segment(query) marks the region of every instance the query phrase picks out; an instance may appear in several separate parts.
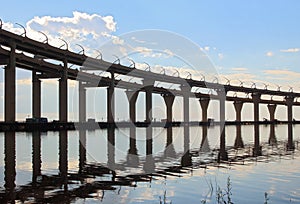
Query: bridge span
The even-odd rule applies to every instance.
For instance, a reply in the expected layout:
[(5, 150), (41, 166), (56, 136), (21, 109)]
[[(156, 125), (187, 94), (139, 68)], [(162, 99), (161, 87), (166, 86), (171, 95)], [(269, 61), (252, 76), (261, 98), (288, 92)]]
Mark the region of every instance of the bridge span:
[[(31, 39), (26, 36), (15, 34), (0, 28), (0, 65), (5, 66), (5, 81), (4, 85), (5, 89), (5, 93), (4, 97), (5, 103), (5, 111), (4, 115), (6, 123), (12, 123), (16, 121), (16, 68), (26, 69), (32, 72), (32, 116), (36, 118), (41, 118), (41, 79), (54, 78), (59, 78), (59, 122), (64, 123), (68, 122), (68, 80), (75, 80), (79, 82), (79, 122), (86, 122), (86, 89), (90, 87), (107, 87), (107, 124), (114, 124), (115, 108), (115, 88), (124, 89), (128, 98), (130, 119), (132, 123), (136, 123), (136, 104), (137, 98), (140, 92), (145, 92), (145, 97), (146, 114), (145, 122), (150, 124), (153, 118), (152, 113), (152, 94), (160, 94), (164, 99), (166, 107), (167, 123), (172, 123), (173, 108), (173, 104), (175, 97), (183, 97), (183, 102), (184, 124), (188, 124), (190, 108), (189, 102), (190, 98), (195, 98), (198, 100), (202, 110), (202, 122), (208, 122), (207, 111), (211, 100), (218, 100), (220, 111), (220, 122), (225, 124), (225, 101), (232, 101), (236, 112), (236, 122), (241, 122), (241, 113), (244, 103), (252, 103), (254, 107), (254, 122), (259, 122), (259, 104), (267, 104), (270, 115), (270, 121), (276, 121), (275, 114), (277, 105), (282, 105), (287, 106), (287, 111), (288, 121), (290, 125), (289, 132), (289, 137), (292, 137), (293, 106), (300, 106), (300, 103), (294, 99), (300, 97), (300, 93), (289, 91), (273, 90), (264, 88), (237, 86), (229, 83), (223, 84), (216, 82), (211, 82), (189, 78), (182, 78), (178, 76), (174, 76), (138, 69), (133, 66), (125, 66), (115, 62), (109, 62), (99, 59), (86, 56), (84, 50), (80, 53), (76, 53), (72, 52), (67, 49), (63, 49), (52, 46), (47, 42), (41, 42)], [(155, 82), (174, 84), (180, 87), (180, 90), (155, 86)], [(127, 76), (138, 79), (143, 83), (139, 83), (117, 79), (116, 75)], [(109, 77), (101, 77), (87, 71), (100, 71), (111, 74)], [(249, 97), (239, 97), (240, 93), (234, 96), (230, 96), (227, 92), (243, 93)], [(192, 87), (201, 88), (202, 92), (192, 92)], [(279, 96), (283, 100), (272, 100), (273, 96)], [(262, 96), (271, 96), (269, 100), (263, 98)], [(71, 68), (74, 65), (80, 69)], [(223, 127), (221, 134), (225, 131)]]

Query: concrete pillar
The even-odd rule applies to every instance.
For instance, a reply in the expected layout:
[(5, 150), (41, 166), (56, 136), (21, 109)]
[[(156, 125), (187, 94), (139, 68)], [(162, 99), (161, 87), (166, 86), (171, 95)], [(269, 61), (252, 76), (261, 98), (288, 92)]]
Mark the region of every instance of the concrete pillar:
[(107, 121), (109, 124), (113, 124), (115, 121), (114, 122), (115, 114), (115, 96), (114, 92), (115, 87), (114, 80), (114, 74), (112, 71), (111, 76), (112, 81), (110, 85), (107, 89)]
[(207, 123), (208, 121), (208, 108), (210, 100), (209, 98), (200, 98), (199, 100), (202, 112), (202, 121), (203, 123)]
[(261, 156), (262, 154), (261, 150), (260, 141), (259, 134), (260, 136), (259, 125), (259, 106), (261, 94), (257, 93), (252, 93), (252, 98), (254, 106), (254, 140), (253, 156)]
[(4, 187), (6, 192), (8, 203), (15, 203), (15, 199), (16, 195), (15, 190), (16, 184), (15, 186), (16, 172), (16, 149), (15, 136), (15, 132), (5, 132), (4, 151), (4, 160), (5, 164), (4, 169)]
[(241, 101), (234, 101), (234, 106), (236, 113), (236, 122), (240, 122), (239, 123), (242, 121), (241, 118), (241, 113), (243, 105), (243, 102)]
[(5, 109), (4, 107), (5, 115), (5, 122), (15, 122), (16, 120), (16, 52), (15, 54), (16, 49), (16, 45), (14, 41), (13, 40), (10, 44), (11, 51), (10, 52), (9, 62), (7, 66), (5, 68)]
[(41, 82), (37, 75), (35, 71), (33, 71), (32, 74), (32, 112), (33, 110), (32, 115), (35, 118), (40, 118), (41, 116)]
[(275, 104), (268, 104), (268, 109), (270, 116), (270, 121), (273, 122), (275, 121), (275, 113), (277, 105)]
[(254, 106), (254, 122), (257, 123), (259, 122), (259, 106), (261, 94), (257, 93), (252, 93), (252, 98)]
[(140, 91), (130, 90), (126, 90), (125, 92), (127, 96), (127, 98), (129, 102), (129, 111), (130, 121), (133, 123), (137, 122), (136, 121), (136, 102), (139, 92)]
[(86, 90), (84, 85), (82, 81), (79, 81), (79, 122), (86, 122)]
[(173, 94), (164, 94), (163, 97), (166, 105), (167, 117), (167, 124), (170, 125), (172, 124), (172, 120), (173, 116), (172, 111), (173, 113), (173, 105), (175, 97)]
[(188, 85), (182, 85), (181, 88), (182, 93), (183, 97), (183, 103), (184, 109), (183, 107), (184, 113), (184, 124), (188, 124), (189, 122), (189, 99), (191, 91), (191, 89), (192, 87)]
[(147, 123), (151, 123), (152, 119), (152, 98), (153, 86), (155, 81), (153, 80), (144, 80), (143, 83), (144, 88), (146, 95), (145, 103), (146, 107), (146, 115), (145, 122)]
[(68, 69), (67, 65), (67, 61), (64, 61), (64, 70), (60, 79), (59, 80), (59, 121), (62, 122), (67, 122), (68, 120), (68, 94), (67, 77), (67, 69)]
[(287, 107), (288, 121), (288, 140), (287, 149), (290, 150), (294, 150), (295, 146), (294, 147), (293, 136), (293, 111), (294, 97), (292, 96), (288, 96), (285, 98)]

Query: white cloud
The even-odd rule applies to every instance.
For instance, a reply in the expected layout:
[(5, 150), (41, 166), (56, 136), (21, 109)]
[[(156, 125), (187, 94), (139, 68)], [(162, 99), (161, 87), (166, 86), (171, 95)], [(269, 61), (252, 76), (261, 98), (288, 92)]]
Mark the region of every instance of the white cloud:
[(278, 78), (282, 80), (286, 80), (289, 81), (294, 80), (298, 80), (300, 77), (300, 73), (298, 72), (296, 72), (288, 70), (264, 70), (264, 73), (270, 77), (270, 76)]
[(75, 11), (73, 13), (73, 17), (50, 17), (52, 16), (35, 17), (27, 23), (27, 27), (32, 29), (37, 30), (47, 31), (48, 34), (56, 35), (58, 32), (62, 36), (69, 36), (71, 32), (74, 36), (81, 35), (91, 35), (95, 38), (97, 38), (103, 34), (107, 33), (116, 32), (116, 24), (112, 16), (107, 16), (103, 17), (99, 15), (95, 14), (91, 14), (83, 13)]
[(145, 56), (150, 56), (152, 53), (152, 49), (150, 49), (146, 47), (138, 47), (134, 48), (135, 51), (141, 53)]
[(174, 56), (174, 54), (171, 50), (167, 49), (163, 50), (155, 50), (145, 47), (137, 47), (133, 48), (134, 51), (142, 54), (143, 54), (143, 57), (147, 57), (156, 58), (164, 57), (166, 58)]
[(274, 56), (274, 53), (270, 51), (265, 54), (267, 55), (265, 56), (270, 57)]
[(274, 82), (279, 85), (283, 85), (284, 87), (282, 88), (288, 89), (288, 87), (294, 87), (294, 91), (300, 91), (298, 87), (300, 87), (299, 79), (300, 77), (300, 73), (298, 72), (293, 71), (289, 70), (264, 70), (263, 73), (265, 74), (264, 79), (274, 83)]
[(168, 55), (171, 56), (175, 55), (174, 54), (171, 50), (167, 49), (166, 48), (163, 52)]
[(206, 52), (210, 51), (210, 47), (208, 46), (203, 46), (205, 47), (200, 47), (201, 52), (202, 51), (206, 51)]
[(299, 52), (300, 50), (299, 48), (290, 48), (288, 49), (284, 49), (280, 50), (280, 52), (291, 53)]
[(240, 67), (234, 67), (236, 68), (232, 68), (231, 70), (236, 71), (248, 71), (248, 68)]
[(224, 57), (224, 55), (222, 53), (218, 53), (218, 57), (221, 61)]
[(132, 37), (131, 39), (136, 42), (141, 43), (141, 44), (146, 43), (146, 41), (137, 39), (136, 37)]
[(123, 45), (124, 44), (124, 40), (116, 36), (112, 36), (112, 40), (113, 44), (118, 45)]
[[(81, 44), (85, 46), (87, 53), (92, 51), (88, 48), (94, 49), (98, 47), (105, 42), (109, 40), (113, 40), (117, 44), (123, 44), (122, 40), (113, 35), (116, 30), (116, 23), (112, 16), (101, 16), (97, 14), (91, 14), (83, 13), (75, 11), (71, 17), (53, 17), (49, 16), (35, 17), (27, 22), (25, 27), (27, 32), (27, 36), (33, 39), (40, 41), (45, 41), (47, 38), (37, 31), (40, 31), (47, 35), (49, 44), (55, 46), (60, 47), (64, 44), (61, 39), (65, 40), (69, 45), (69, 49), (75, 51), (80, 51), (77, 49), (81, 49), (75, 44)], [(10, 31), (14, 33), (20, 34), (24, 33), (24, 29), (19, 26), (8, 22), (3, 23), (3, 29)]]

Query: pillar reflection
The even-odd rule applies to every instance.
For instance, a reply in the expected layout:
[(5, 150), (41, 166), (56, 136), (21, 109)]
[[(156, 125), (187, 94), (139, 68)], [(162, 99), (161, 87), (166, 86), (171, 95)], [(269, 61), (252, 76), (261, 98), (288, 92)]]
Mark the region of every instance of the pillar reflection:
[(244, 148), (244, 144), (241, 133), (241, 125), (239, 124), (240, 125), (236, 125), (236, 140), (235, 138), (234, 148)]
[(108, 128), (107, 131), (107, 156), (108, 160), (107, 162), (108, 168), (112, 170), (113, 171), (115, 171), (116, 166), (115, 161), (115, 128)]
[(155, 171), (155, 162), (153, 156), (153, 142), (152, 133), (153, 131), (151, 126), (150, 126), (146, 128), (146, 159), (144, 164), (143, 169), (147, 174), (152, 173)]
[(61, 178), (62, 178), (64, 189), (66, 192), (68, 189), (68, 177), (67, 179), (68, 173), (68, 136), (67, 131), (64, 130), (59, 132), (59, 173)]
[(190, 152), (190, 140), (189, 129), (189, 125), (187, 124), (185, 124), (184, 129), (184, 153), (181, 159), (181, 166), (185, 167), (192, 166), (192, 158)]
[(127, 156), (127, 165), (130, 167), (135, 167), (135, 168), (139, 166), (139, 160), (138, 153), (136, 145), (136, 128), (135, 126), (131, 126), (130, 129), (130, 135), (129, 148)]
[(275, 133), (275, 124), (271, 124), (270, 127), (270, 132), (269, 141), (268, 141), (270, 145), (275, 146), (273, 145), (277, 145), (277, 139)]
[(84, 167), (86, 163), (86, 130), (82, 129), (80, 129), (79, 132), (79, 173), (81, 174), (83, 171)]
[(202, 127), (202, 139), (200, 148), (200, 152), (210, 152), (211, 150), (209, 145), (208, 136), (207, 138), (208, 134), (208, 127), (209, 126), (205, 125), (203, 126)]
[(253, 155), (254, 157), (259, 156), (263, 155), (262, 154), (262, 147), (260, 145), (260, 138), (259, 125), (260, 124), (256, 123), (254, 125), (254, 142)]
[(5, 132), (4, 154), (5, 158), (4, 159), (5, 163), (4, 172), (4, 181), (5, 195), (1, 201), (0, 203), (15, 203), (15, 191), (16, 183), (15, 185), (16, 173), (16, 149), (15, 136), (15, 132)]
[(42, 164), (41, 155), (41, 132), (39, 131), (34, 131), (32, 134), (32, 180), (33, 184), (36, 184), (37, 180), (38, 177), (41, 176), (41, 162)]
[(175, 147), (174, 149), (173, 140), (173, 130), (171, 126), (167, 128), (167, 135), (166, 144), (164, 152), (164, 157), (167, 158), (175, 158), (176, 156)]

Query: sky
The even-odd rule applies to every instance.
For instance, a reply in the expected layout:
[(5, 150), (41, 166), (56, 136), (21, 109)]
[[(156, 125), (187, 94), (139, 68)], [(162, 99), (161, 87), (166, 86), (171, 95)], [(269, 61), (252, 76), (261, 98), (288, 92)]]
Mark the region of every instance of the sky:
[[(48, 35), (49, 39), (53, 45), (59, 46), (63, 43), (57, 38), (64, 38), (75, 52), (81, 51), (75, 44), (82, 44), (95, 57), (95, 49), (103, 48), (103, 44), (110, 40), (116, 46), (124, 45), (123, 40), (132, 40), (126, 51), (130, 48), (131, 53), (139, 53), (130, 55), (131, 59), (141, 66), (145, 66), (145, 61), (151, 66), (159, 70), (158, 66), (171, 67), (177, 67), (181, 75), (187, 75), (187, 67), (180, 63), (181, 55), (190, 56), (192, 52), (176, 53), (178, 38), (186, 50), (198, 46), (210, 61), (212, 66), (220, 81), (224, 82), (224, 78), (230, 79), (232, 84), (240, 85), (239, 79), (250, 86), (254, 82), (260, 87), (264, 87), (264, 83), (269, 84), (270, 88), (277, 89), (277, 85), (282, 86), (281, 90), (289, 90), (291, 85), (294, 91), (300, 91), (300, 39), (299, 14), (300, 2), (295, 0), (286, 1), (270, 0), (261, 1), (255, 0), (246, 2), (237, 0), (221, 1), (176, 1), (122, 1), (62, 0), (42, 1), (32, 0), (16, 2), (14, 0), (2, 2), (0, 10), (0, 17), (4, 23), (4, 28), (18, 33), (22, 32), (17, 23), (24, 25), (30, 37), (41, 41), (44, 37), (33, 31), (42, 31)], [(31, 108), (29, 95), (30, 89), (30, 74), (19, 70), (17, 74), (18, 80), (18, 111), (23, 114), (20, 118), (31, 114)], [(43, 112), (49, 115), (57, 111), (57, 106), (52, 106), (52, 100), (57, 100), (57, 82), (49, 80), (44, 85), (43, 102)], [(143, 42), (135, 36), (143, 37), (143, 40), (155, 39), (154, 34), (158, 31), (166, 36), (157, 45), (151, 47), (150, 43), (141, 45), (136, 42)], [(101, 49), (104, 58), (110, 61), (116, 60), (112, 56), (110, 45), (105, 50)], [(161, 111), (161, 99), (157, 99), (156, 103), (158, 108), (157, 112)], [(119, 56), (124, 54), (124, 49), (114, 53)], [(69, 98), (73, 97), (74, 92), (71, 85)], [(121, 62), (129, 65), (128, 59)], [(120, 115), (120, 118), (126, 118), (125, 113)], [(142, 95), (138, 102), (142, 106)], [(98, 118), (106, 117), (101, 113)], [(106, 93), (100, 90), (100, 96)], [(199, 56), (197, 63), (202, 63)], [(267, 117), (266, 113), (260, 117)], [(3, 108), (3, 101), (0, 104)], [(96, 96), (97, 94), (89, 93)]]

